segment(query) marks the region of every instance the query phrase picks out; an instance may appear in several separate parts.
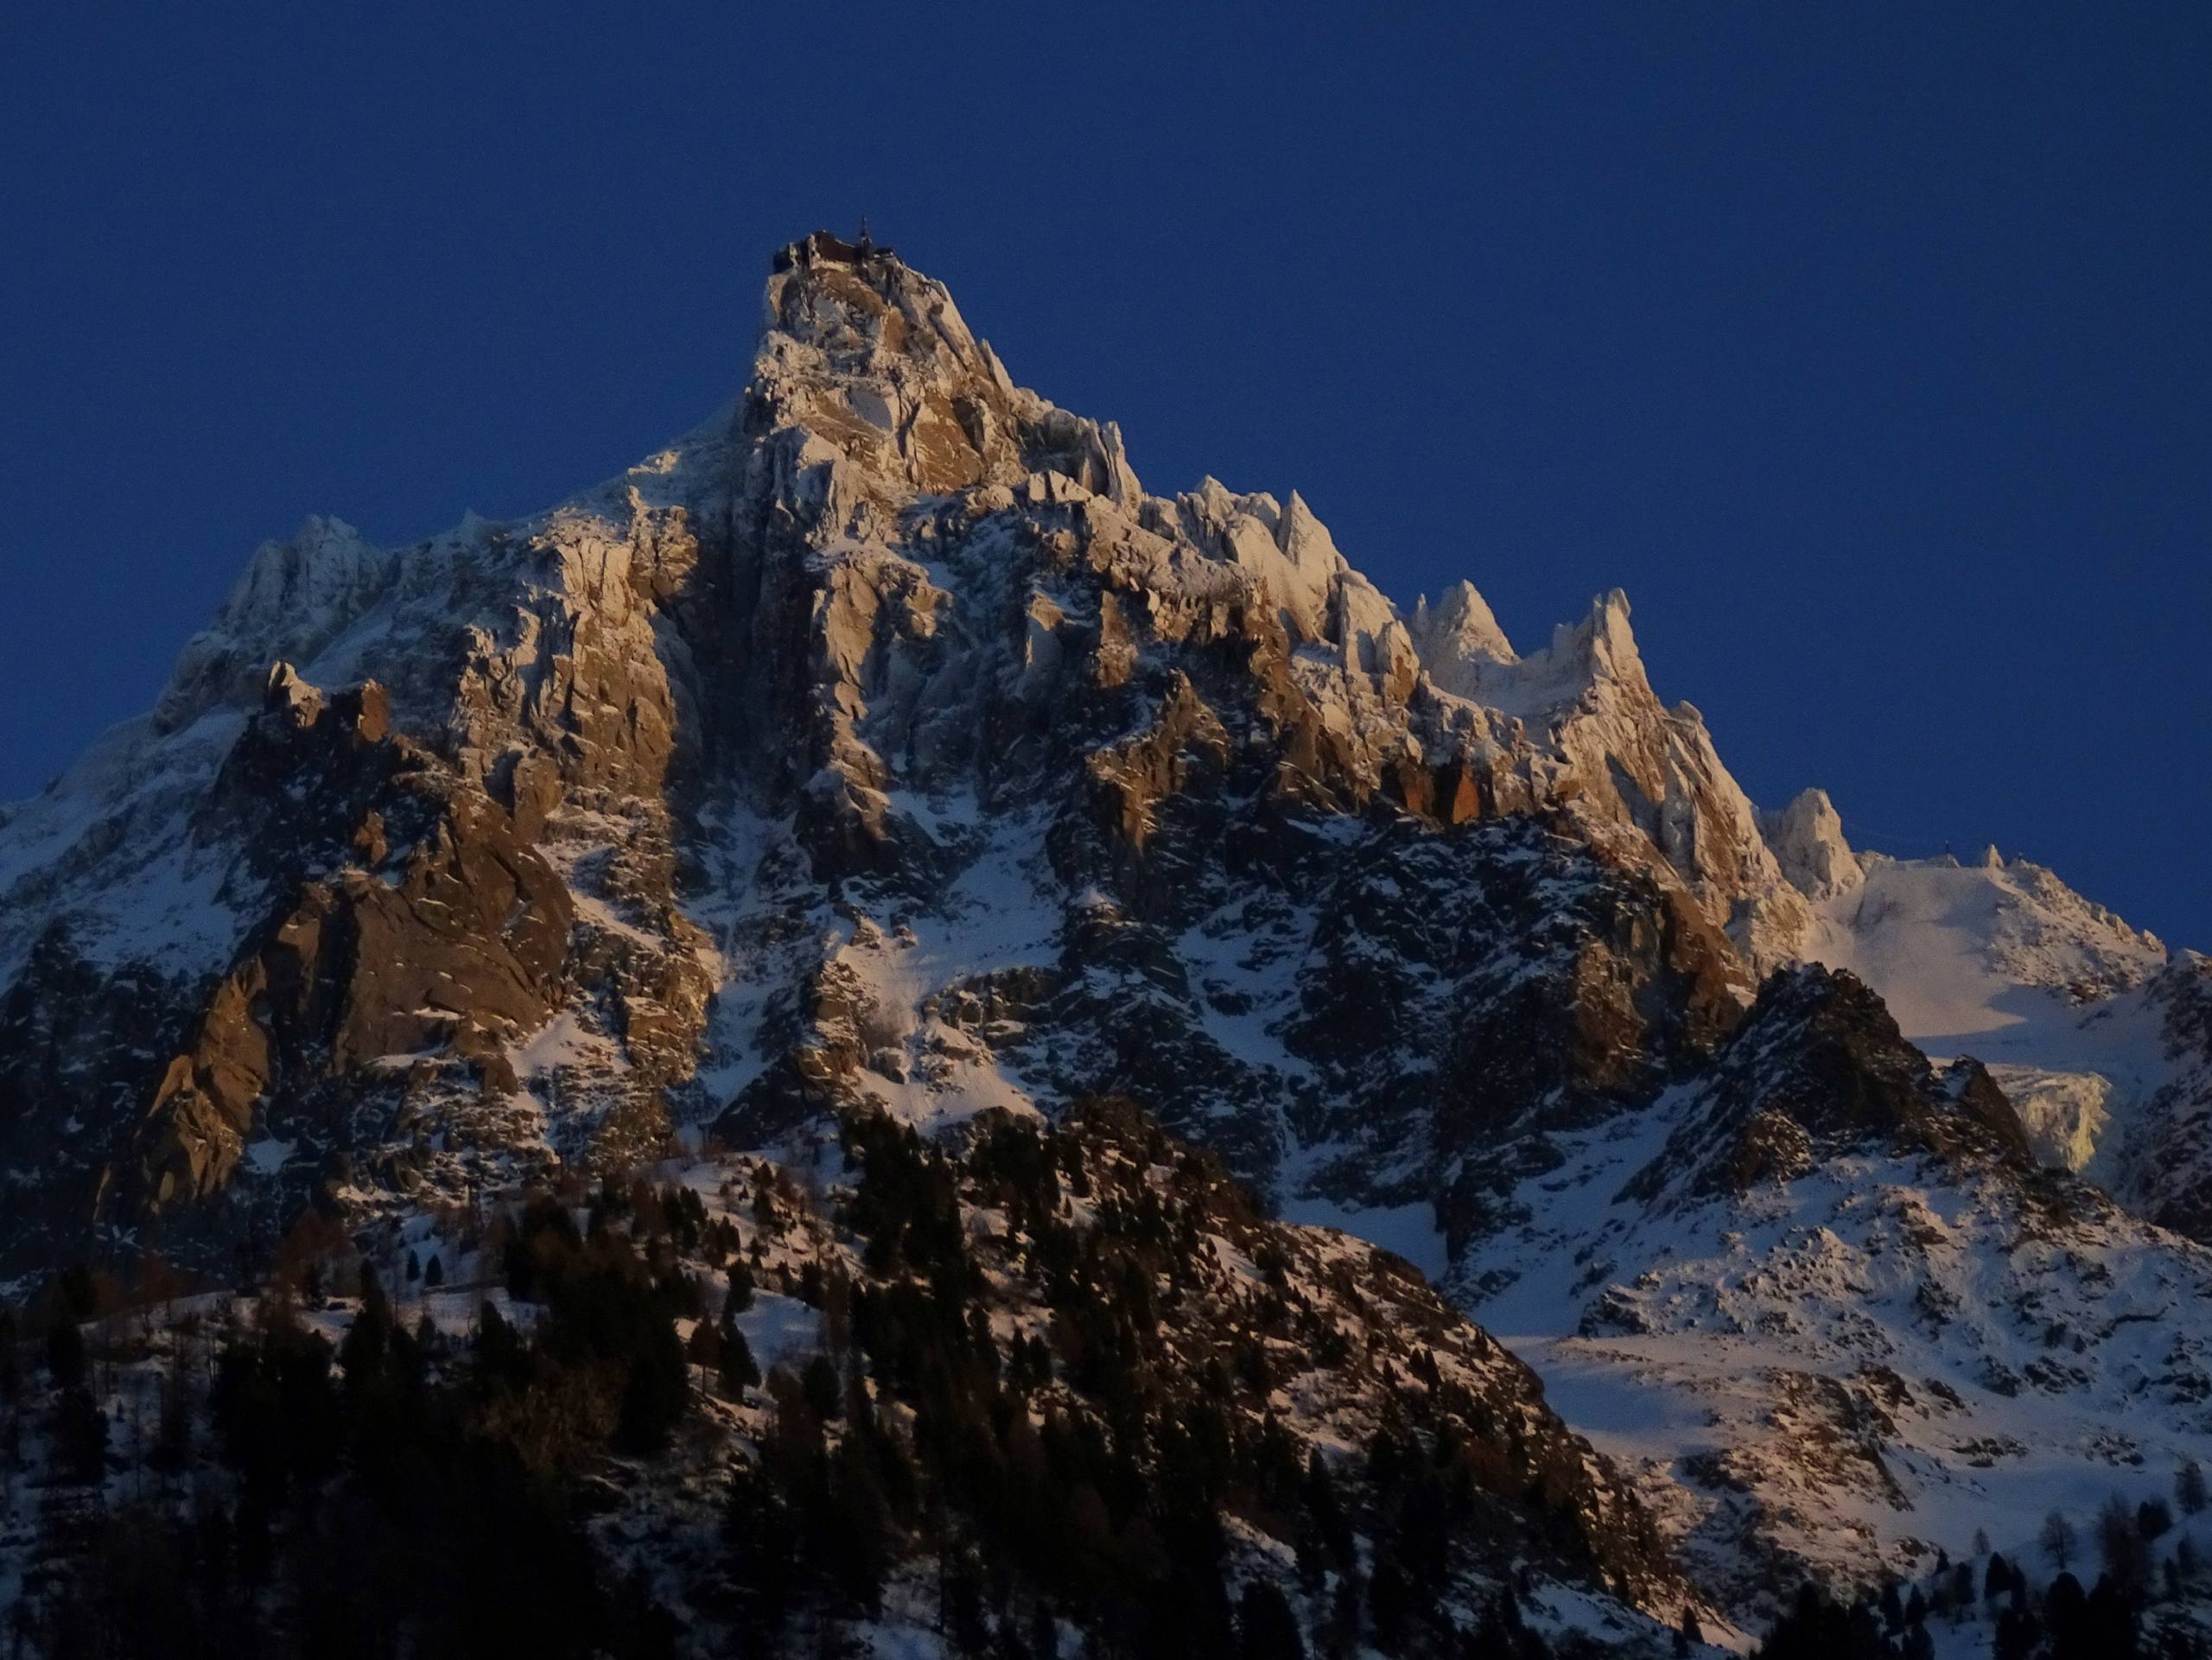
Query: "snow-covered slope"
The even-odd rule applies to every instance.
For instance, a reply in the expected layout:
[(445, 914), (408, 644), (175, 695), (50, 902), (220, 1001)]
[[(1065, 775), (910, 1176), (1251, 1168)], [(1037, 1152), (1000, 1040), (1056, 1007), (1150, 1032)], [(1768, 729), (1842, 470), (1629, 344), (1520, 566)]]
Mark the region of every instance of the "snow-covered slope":
[(2073, 891), (2050, 868), (1988, 849), (1970, 863), (1947, 857), (1906, 861), (1851, 849), (1827, 796), (1812, 790), (1765, 821), (1768, 836), (1814, 911), (1796, 954), (1854, 974), (1879, 992), (1905, 1036), (1939, 1059), (1969, 1054), (1986, 1063), (2016, 1105), (2044, 1163), (2088, 1174), (2144, 1214), (2200, 1232), (2212, 1171), (2198, 1145), (2191, 1106), (2212, 1087), (2212, 1045), (2190, 1014), (2202, 976), (2190, 953), (2172, 961), (2162, 942)]
[(1806, 1568), (1847, 1583), (1919, 1571), (1982, 1531), (2009, 1557), (2034, 1557), (2036, 1530), (2053, 1508), (2082, 1519), (2113, 1492), (2133, 1504), (2165, 1493), (2180, 1461), (2212, 1456), (2212, 1252), (2127, 1215), (2094, 1189), (2067, 1176), (2029, 1174), (1986, 1078), (1939, 1075), (1904, 1043), (1872, 995), (1849, 977), (1813, 969), (1777, 980), (1705, 1078), (1670, 1091), (1649, 1110), (1552, 1139), (1542, 1172), (1510, 1196), (1529, 1220), (1483, 1243), (1453, 1269), (1460, 1301), (1539, 1371), (1563, 1414), (1604, 1450), (1637, 1471), (1694, 1568), (1744, 1606), (1786, 1594)]
[(1971, 865), (1948, 857), (1903, 862), (1876, 854), (1848, 855), (1856, 868), (1815, 899), (1815, 921), (1801, 949), (1805, 957), (1857, 973), (1879, 989), (1909, 1035), (1935, 1042), (1961, 1042), (2046, 1020), (2053, 1008), (2079, 1008), (2139, 985), (2164, 966), (2167, 953), (2160, 942), (2078, 895), (2049, 869), (2019, 858), (2005, 862), (1992, 848)]

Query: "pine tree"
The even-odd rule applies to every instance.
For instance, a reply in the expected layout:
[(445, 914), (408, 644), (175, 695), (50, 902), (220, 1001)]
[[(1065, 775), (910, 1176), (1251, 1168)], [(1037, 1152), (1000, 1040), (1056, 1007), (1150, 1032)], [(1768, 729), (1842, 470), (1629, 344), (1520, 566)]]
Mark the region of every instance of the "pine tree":
[(1297, 1620), (1281, 1591), (1271, 1582), (1257, 1579), (1245, 1585), (1238, 1604), (1238, 1651), (1243, 1660), (1306, 1660), (1306, 1649)]
[(2142, 1585), (2149, 1574), (2150, 1557), (2142, 1519), (2115, 1494), (2099, 1511), (2096, 1527), (2096, 1540), (2105, 1572), (2117, 1585), (2131, 1588)]
[(1886, 1628), (1892, 1635), (1902, 1631), (1905, 1623), (1905, 1611), (1897, 1580), (1891, 1580), (1885, 1582), (1880, 1599), (1880, 1606)]
[(731, 1554), (731, 1566), (738, 1592), (738, 1629), (743, 1639), (741, 1652), (766, 1655), (783, 1652), (781, 1641), (790, 1613), (794, 1577), (794, 1532), (786, 1506), (774, 1491), (769, 1477), (753, 1466), (741, 1464), (734, 1474), (724, 1528)]
[(835, 1455), (825, 1514), (820, 1518), (818, 1557), (824, 1557), (825, 1574), (855, 1611), (872, 1619), (880, 1611), (882, 1587), (891, 1569), (892, 1518), (867, 1447), (867, 1436), (857, 1428), (842, 1440)]
[(1955, 1565), (1951, 1578), (1951, 1603), (1955, 1609), (1969, 1610), (1975, 1600), (1974, 1577), (1971, 1562), (1962, 1561)]
[(1394, 1563), (1386, 1560), (1376, 1566), (1370, 1583), (1370, 1612), (1375, 1647), (1386, 1655), (1395, 1656), (1403, 1652), (1408, 1633), (1411, 1600), (1404, 1576)]
[(638, 1453), (657, 1453), (665, 1443), (690, 1402), (690, 1366), (671, 1320), (649, 1309), (641, 1312), (633, 1339), (635, 1345), (627, 1356), (628, 1375), (620, 1407), (616, 1441), (625, 1450)]
[(81, 1332), (74, 1320), (65, 1312), (58, 1314), (48, 1331), (46, 1349), (46, 1360), (51, 1381), (56, 1389), (66, 1391), (77, 1388), (83, 1383), (86, 1368), (86, 1347)]
[(1687, 1604), (1683, 1607), (1676, 1631), (1675, 1648), (1676, 1654), (1688, 1655), (1694, 1648), (1704, 1645), (1704, 1639), (1700, 1623), (1694, 1607)]
[(2042, 1633), (2040, 1624), (2033, 1613), (2016, 1606), (2008, 1607), (1999, 1615), (1993, 1646), (1993, 1660), (2027, 1660), (2041, 1640)]
[(2073, 1526), (2062, 1512), (2053, 1509), (2046, 1517), (2039, 1536), (2040, 1546), (2055, 1568), (2063, 1573), (2069, 1565), (2078, 1549), (2078, 1537)]
[(984, 1591), (981, 1565), (965, 1550), (949, 1550), (940, 1563), (938, 1623), (954, 1653), (971, 1656), (982, 1654), (989, 1638), (989, 1626), (984, 1612)]
[(98, 1407), (90, 1392), (79, 1387), (65, 1390), (56, 1408), (54, 1430), (59, 1460), (67, 1480), (92, 1485), (105, 1479), (109, 1419)]
[(702, 1320), (696, 1325), (685, 1346), (687, 1358), (692, 1364), (713, 1371), (719, 1371), (723, 1342), (720, 1326)]
[(184, 1341), (178, 1338), (162, 1380), (158, 1430), (149, 1460), (156, 1468), (170, 1472), (181, 1472), (189, 1461), (192, 1436), (193, 1402), (190, 1387), (194, 1371), (188, 1359)]
[(836, 1366), (826, 1355), (816, 1354), (807, 1364), (801, 1374), (801, 1384), (806, 1403), (817, 1417), (826, 1421), (837, 1418), (841, 1414), (842, 1392)]
[(2184, 1461), (2178, 1468), (2175, 1480), (2176, 1503), (2184, 1515), (2193, 1517), (2204, 1511), (2208, 1499), (2206, 1479), (2201, 1467), (2195, 1460)]
[(2153, 1542), (2171, 1530), (2173, 1521), (2171, 1511), (2162, 1500), (2153, 1498), (2145, 1500), (2139, 1505), (2136, 1512), (2138, 1530), (2145, 1542)]
[(743, 1332), (732, 1322), (722, 1326), (719, 1362), (721, 1394), (732, 1400), (741, 1400), (747, 1390), (759, 1386), (762, 1376)]

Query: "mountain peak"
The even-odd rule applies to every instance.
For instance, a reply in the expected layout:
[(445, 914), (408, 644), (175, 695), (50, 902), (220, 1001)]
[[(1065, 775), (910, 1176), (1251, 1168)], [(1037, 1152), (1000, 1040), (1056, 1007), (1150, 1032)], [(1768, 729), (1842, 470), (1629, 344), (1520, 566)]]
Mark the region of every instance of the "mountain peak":
[(1445, 589), (1433, 607), (1425, 595), (1417, 601), (1409, 630), (1435, 684), (1459, 696), (1478, 696), (1482, 669), (1490, 665), (1510, 665), (1517, 660), (1516, 652), (1486, 601), (1471, 582), (1463, 580)]
[(210, 624), (184, 646), (156, 706), (153, 720), (156, 731), (175, 730), (215, 703), (247, 699), (257, 692), (270, 665), (280, 658), (305, 661), (375, 601), (392, 576), (392, 557), (372, 545), (350, 525), (334, 517), (310, 514), (289, 537), (264, 541), (256, 550)]
[(1016, 385), (988, 344), (973, 335), (945, 285), (911, 268), (887, 250), (817, 232), (779, 252), (766, 287), (764, 330), (747, 397), (752, 431), (785, 431), (794, 466), (843, 459), (863, 475), (849, 481), (856, 498), (880, 495), (883, 486), (938, 497), (980, 484), (1020, 487), (1032, 474), (1058, 473), (1095, 494), (1132, 503), (1141, 495), (1114, 424), (1084, 420)]
[(1793, 884), (1811, 900), (1825, 900), (1857, 885), (1862, 878), (1861, 864), (1845, 836), (1840, 816), (1825, 790), (1808, 787), (1779, 811), (1763, 815), (1763, 828), (1783, 870)]
[[(2031, 1101), (2037, 1142), (2094, 1149), (2090, 1108), (2108, 1098), (2160, 1217), (2212, 1234), (2208, 975), (2161, 969), (2164, 952), (2026, 862), (1910, 866), (1853, 852), (1820, 791), (1761, 819), (1691, 705), (1661, 703), (1617, 588), (1523, 656), (1471, 582), (1399, 616), (1296, 491), (1144, 493), (1118, 431), (1020, 387), (936, 282), (874, 245), (816, 233), (777, 257), (752, 376), (737, 404), (631, 471), (536, 515), (379, 552), (336, 519), (264, 544), (181, 662), (154, 722), (132, 723), (0, 829), (0, 1170), (14, 1199), (0, 1270), (28, 1273), (91, 1250), (224, 1272), (311, 1209), (375, 1246), (517, 1209), (532, 1186), (575, 1195), (665, 1166), (701, 1194), (739, 1178), (703, 1146), (804, 1152), (859, 1124), (920, 1158), (920, 1133), (1047, 1120), (1113, 1145), (1070, 1209), (1039, 1148), (988, 1156), (970, 1173), (991, 1232), (927, 1230), (988, 1254), (1027, 1231), (1033, 1269), (1096, 1226), (1204, 1273), (1265, 1339), (1220, 1357), (1264, 1403), (1272, 1368), (1342, 1341), (1299, 1313), (1280, 1262), (1252, 1275), (1099, 1191), (1228, 1181), (1163, 1139), (1192, 1136), (1289, 1218), (1343, 1224), (1510, 1309), (1536, 1358), (1592, 1318), (1729, 1335), (1710, 1364), (1747, 1416), (1710, 1435), (1704, 1383), (1657, 1381), (1731, 1466), (1654, 1434), (1638, 1465), (1666, 1517), (1711, 1511), (1694, 1543), (1751, 1607), (1819, 1491), (1764, 1457), (1808, 1377), (1844, 1390), (1906, 1342), (1950, 1403), (1899, 1467), (1949, 1476), (1961, 1431), (2000, 1426), (1967, 1326), (1839, 1310), (1855, 1351), (1795, 1321), (1807, 1288), (1852, 1288), (1887, 1270), (1795, 1256), (1858, 1231), (1919, 1248), (1939, 1210), (2006, 1227), (2037, 1173), (2013, 1101)], [(1380, 1350), (1361, 1342), (1332, 1447), (1364, 1444), (1404, 1394)], [(2017, 1011), (2053, 1010), (2088, 1079), (2069, 1139)], [(1889, 1522), (1821, 1553), (1857, 1574), (1909, 1566), (1929, 1518), (1901, 1496)], [(2004, 1269), (2023, 1297), (2069, 1280), (2060, 1259), (2104, 1243), (2051, 1211), (2054, 1250)], [(748, 1160), (746, 1227), (783, 1236), (799, 1194)], [(1336, 1237), (1236, 1227), (1272, 1258), (1344, 1262)], [(2176, 1242), (2130, 1234), (2145, 1285), (2195, 1283)], [(1960, 1059), (1938, 1070), (1912, 1040), (1971, 1030), (2002, 1078)], [(1400, 1361), (1440, 1399), (1435, 1324)], [(1555, 1492), (1589, 1495), (1580, 1449), (1556, 1441)], [(1052, 1388), (1051, 1344), (1022, 1339), (1028, 1388)], [(1149, 1116), (1108, 1135), (1102, 1096), (1128, 1096)], [(1587, 1349), (1571, 1363), (1618, 1378), (1632, 1361)], [(1872, 1169), (1897, 1198), (1855, 1210)]]
[(766, 293), (767, 328), (841, 356), (879, 351), (903, 354), (927, 363), (942, 349), (963, 362), (972, 358), (976, 346), (944, 286), (908, 266), (890, 250), (867, 241), (847, 243), (827, 232), (817, 232), (781, 250), (773, 260)]
[(1616, 588), (1593, 597), (1589, 613), (1580, 623), (1557, 626), (1550, 649), (1554, 660), (1563, 665), (1570, 661), (1580, 665), (1592, 680), (1600, 679), (1641, 682), (1645, 678), (1640, 654), (1630, 621), (1630, 606), (1624, 590)]

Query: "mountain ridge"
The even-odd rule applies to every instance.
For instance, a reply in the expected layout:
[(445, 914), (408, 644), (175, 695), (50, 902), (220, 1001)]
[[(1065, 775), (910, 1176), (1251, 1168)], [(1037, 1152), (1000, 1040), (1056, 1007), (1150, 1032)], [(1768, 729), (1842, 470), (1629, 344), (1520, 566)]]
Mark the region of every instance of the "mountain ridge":
[[(1786, 1290), (1808, 1250), (1847, 1280), (1910, 1272), (1955, 1321), (1967, 1280), (2082, 1320), (2069, 1252), (2147, 1287), (2201, 1285), (2212, 1203), (2203, 960), (2168, 951), (2025, 862), (1893, 861), (1852, 849), (1818, 791), (1762, 815), (1729, 773), (1698, 710), (1652, 689), (1618, 589), (1521, 653), (1469, 582), (1405, 614), (1355, 569), (1298, 494), (1146, 492), (1119, 432), (1021, 390), (942, 287), (883, 251), (815, 236), (779, 257), (751, 381), (729, 409), (631, 469), (542, 513), (378, 550), (331, 518), (261, 547), (144, 719), (115, 729), (48, 792), (0, 816), (0, 1265), (162, 1254), (204, 1272), (270, 1256), (303, 1207), (357, 1231), (726, 1145), (799, 1161), (874, 1114), (945, 1136), (990, 1113), (1052, 1118), (1096, 1097), (1128, 1095), (1284, 1214), (1382, 1236), (1586, 1395), (1655, 1375), (1654, 1398), (1707, 1399), (1714, 1380), (1670, 1343), (1722, 1305), (1738, 1361), (1718, 1448), (1689, 1420), (1612, 1446), (1718, 1610), (1770, 1612), (1796, 1570), (1847, 1583), (1927, 1559), (1975, 1503), (1973, 1456), (1928, 1422), (1999, 1421), (2029, 1379), (2079, 1471), (2112, 1460), (2095, 1426), (2120, 1371), (2023, 1362), (2017, 1332), (1870, 1338), (1839, 1304), (1821, 1330), (1791, 1314)], [(1865, 1371), (1919, 1344), (1948, 1397), (1870, 1430)], [(1806, 1518), (1889, 1457), (1913, 1466), (1883, 1488), (1885, 1515), (1826, 1537)], [(2181, 1409), (2133, 1430), (2140, 1458), (2212, 1455), (2205, 1428)], [(1864, 1454), (1794, 1466), (1777, 1425), (1827, 1415)], [(1728, 1263), (1730, 1235), (1764, 1238), (1768, 1261), (1678, 1284), (1672, 1256)], [(2162, 1380), (2178, 1403), (2212, 1337), (2183, 1320)], [(1540, 1259), (1561, 1251), (1598, 1276), (1567, 1293)], [(1927, 1237), (1990, 1261), (1961, 1271)], [(1885, 1196), (1859, 1208), (1840, 1171)]]

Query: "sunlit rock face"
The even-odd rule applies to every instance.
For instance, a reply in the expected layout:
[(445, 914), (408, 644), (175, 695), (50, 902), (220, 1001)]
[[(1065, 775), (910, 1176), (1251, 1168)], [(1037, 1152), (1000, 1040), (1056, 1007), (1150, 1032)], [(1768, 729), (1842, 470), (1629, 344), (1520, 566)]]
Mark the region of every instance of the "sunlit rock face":
[[(728, 409), (626, 473), (537, 515), (379, 550), (332, 518), (261, 548), (145, 718), (114, 730), (44, 795), (0, 811), (0, 1269), (153, 1252), (206, 1269), (268, 1250), (309, 1205), (353, 1226), (723, 1146), (799, 1151), (871, 1107), (953, 1142), (987, 1110), (1058, 1120), (1079, 1100), (1129, 1097), (1288, 1220), (1338, 1224), (1408, 1257), (1562, 1391), (1561, 1417), (1618, 1459), (1662, 1538), (1723, 1606), (1755, 1612), (1801, 1568), (1841, 1581), (1931, 1560), (1959, 1517), (2040, 1513), (2040, 1474), (2195, 1455), (2212, 1336), (2197, 1318), (2212, 1229), (2212, 1039), (2202, 961), (2167, 951), (2024, 859), (1900, 861), (1855, 848), (1821, 791), (1762, 815), (1731, 776), (1698, 709), (1659, 697), (1616, 590), (1535, 649), (1517, 649), (1471, 582), (1402, 609), (1361, 575), (1300, 495), (1143, 486), (1121, 432), (1023, 390), (939, 285), (885, 251), (817, 235), (773, 259), (753, 367)], [(2118, 1450), (2101, 1420), (2145, 1400)]]

